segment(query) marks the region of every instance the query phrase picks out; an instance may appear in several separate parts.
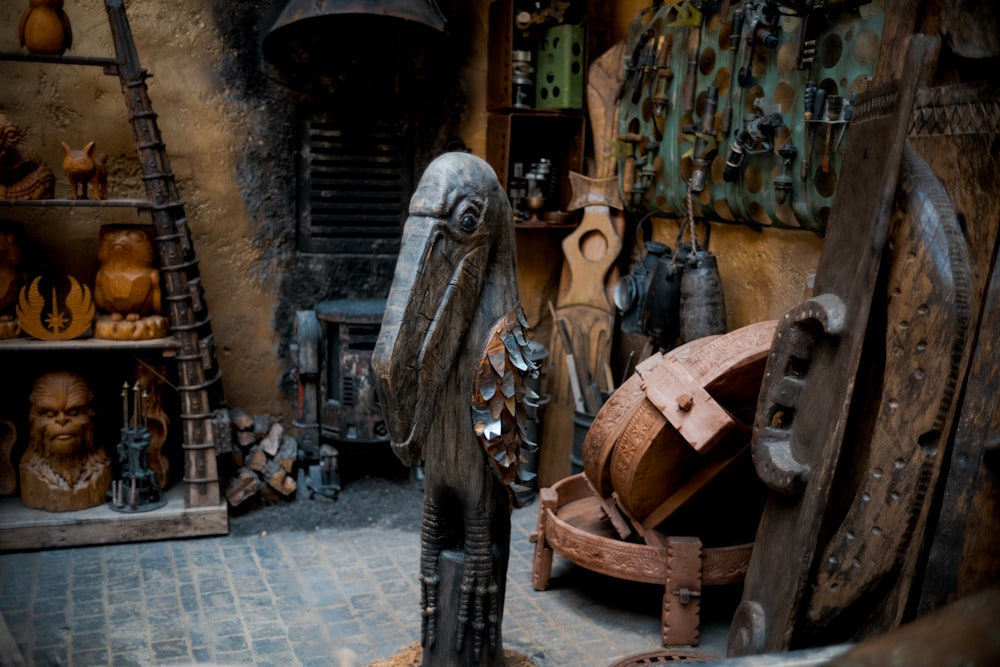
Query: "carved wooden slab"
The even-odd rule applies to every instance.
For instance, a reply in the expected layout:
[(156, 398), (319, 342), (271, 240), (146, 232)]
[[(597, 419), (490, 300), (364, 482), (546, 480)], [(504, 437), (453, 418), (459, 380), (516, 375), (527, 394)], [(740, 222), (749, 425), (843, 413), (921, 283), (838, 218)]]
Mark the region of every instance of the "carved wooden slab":
[[(889, 264), (887, 294), (876, 302), (885, 309), (884, 360), (881, 383), (863, 383), (855, 400), (872, 408), (872, 424), (848, 430), (845, 442), (854, 444), (847, 455), (866, 464), (854, 466), (860, 480), (846, 515), (820, 553), (817, 574), (810, 580), (805, 619), (813, 633), (844, 622), (848, 616), (856, 637), (876, 634), (899, 625), (916, 572), (900, 566), (921, 550), (932, 498), (938, 483), (957, 402), (956, 389), (966, 366), (970, 328), (970, 269), (963, 233), (942, 186), (921, 158), (907, 146), (900, 176), (900, 198), (892, 223), (886, 260)], [(839, 503), (851, 498), (848, 484), (838, 484), (830, 493)], [(874, 590), (880, 591), (874, 611), (870, 597)], [(877, 339), (877, 331), (870, 330), (869, 339)]]
[(947, 454), (949, 472), (941, 490), (940, 513), (936, 518), (933, 534), (928, 536), (927, 561), (917, 612), (921, 614), (1000, 582), (1000, 409), (996, 398), (1000, 393), (1000, 367), (997, 363), (1000, 334), (1000, 262), (996, 254), (999, 233), (996, 204), (1000, 196), (1000, 184), (995, 177), (1000, 169), (1000, 153), (981, 149), (996, 144), (1000, 135), (1000, 82), (995, 80), (934, 87), (919, 91), (912, 116), (908, 142), (925, 158), (948, 192), (954, 208), (963, 214), (972, 268), (971, 294), (983, 300), (974, 302), (972, 322), (979, 324), (951, 449)]
[(732, 655), (788, 650), (802, 606), (841, 451), (865, 336), (869, 325), (869, 313), (889, 225), (910, 110), (920, 77), (936, 57), (938, 41), (917, 35), (912, 41), (903, 78), (871, 88), (858, 96), (829, 229), (816, 274), (814, 298), (788, 312), (779, 325), (768, 361), (754, 425), (753, 454), (759, 476), (773, 491), (762, 518), (742, 600), (731, 628), (728, 651)]

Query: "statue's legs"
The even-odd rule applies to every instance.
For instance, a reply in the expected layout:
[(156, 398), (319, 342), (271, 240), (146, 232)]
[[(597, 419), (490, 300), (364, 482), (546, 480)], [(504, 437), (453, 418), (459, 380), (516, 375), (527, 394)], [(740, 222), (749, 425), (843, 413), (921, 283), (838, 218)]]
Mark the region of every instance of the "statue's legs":
[(465, 566), (463, 572), (461, 588), (462, 595), (459, 609), (457, 641), (456, 650), (461, 651), (466, 632), (467, 624), (471, 623), (473, 634), (473, 653), (477, 660), (483, 645), (483, 635), (488, 633), (491, 650), (495, 650), (496, 632), (494, 631), (499, 621), (498, 586), (493, 574), (493, 562), (492, 543), (489, 518), (481, 508), (476, 508), (480, 511), (474, 511), (466, 516)]
[(440, 581), (438, 570), (438, 563), (445, 536), (442, 512), (432, 493), (425, 493), (421, 531), (421, 553), (419, 577), (421, 588), (422, 645), (427, 649), (433, 646), (436, 637), (438, 600), (438, 592)]

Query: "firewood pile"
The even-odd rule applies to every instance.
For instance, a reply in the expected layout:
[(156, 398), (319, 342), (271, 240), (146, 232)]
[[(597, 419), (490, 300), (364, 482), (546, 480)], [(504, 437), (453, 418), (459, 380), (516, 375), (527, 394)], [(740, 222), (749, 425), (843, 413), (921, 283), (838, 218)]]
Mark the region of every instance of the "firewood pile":
[(234, 507), (259, 494), (270, 500), (287, 500), (296, 490), (294, 467), (298, 457), (298, 444), (295, 438), (285, 433), (281, 422), (273, 420), (267, 416), (252, 416), (238, 408), (230, 411), (231, 432), (233, 441), (230, 454), (236, 470), (226, 489), (226, 495), (229, 505)]

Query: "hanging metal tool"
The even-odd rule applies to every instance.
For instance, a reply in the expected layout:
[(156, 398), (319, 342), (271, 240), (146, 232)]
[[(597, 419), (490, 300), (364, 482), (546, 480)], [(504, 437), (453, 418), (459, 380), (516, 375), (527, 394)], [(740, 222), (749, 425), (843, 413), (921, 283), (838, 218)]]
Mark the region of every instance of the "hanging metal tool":
[(781, 15), (777, 5), (767, 1), (756, 1), (748, 0), (744, 5), (744, 15), (743, 44), (741, 48), (741, 65), (738, 72), (738, 81), (741, 87), (748, 87), (752, 79), (752, 63), (754, 47), (759, 44), (773, 50), (779, 43), (778, 33), (779, 29), (778, 24)]
[(733, 182), (737, 180), (744, 161), (747, 155), (771, 152), (773, 148), (774, 136), (783, 123), (783, 119), (780, 113), (774, 111), (762, 115), (748, 114), (744, 117), (744, 123), (742, 128), (737, 134), (731, 144), (726, 158), (723, 179), (727, 182)]
[(718, 99), (718, 91), (715, 85), (711, 85), (707, 91), (700, 129), (691, 126), (685, 127), (685, 134), (694, 136), (694, 146), (692, 152), (693, 171), (689, 183), (692, 192), (699, 193), (704, 190), (706, 179), (711, 163), (711, 159), (717, 149), (717, 142), (714, 130), (714, 122)]
[(666, 24), (668, 28), (689, 27), (687, 46), (687, 67), (683, 86), (683, 108), (686, 113), (692, 112), (694, 108), (701, 35), (701, 28), (703, 16), (698, 6), (689, 0), (683, 0), (674, 7), (676, 18)]
[[(727, 138), (730, 132), (732, 120), (732, 106), (733, 90), (736, 84), (737, 60), (739, 53), (739, 47), (742, 40), (742, 35), (744, 20), (744, 12), (738, 8), (733, 14), (730, 36), (731, 53), (730, 58), (730, 79), (726, 97), (726, 103), (722, 113), (720, 132), (723, 138)], [(726, 18), (723, 13), (722, 18)]]
[(669, 64), (672, 53), (673, 35), (662, 35), (658, 38), (655, 88), (652, 96), (653, 116), (660, 122), (654, 123), (662, 141), (662, 121), (669, 103), (668, 89), (674, 77), (673, 72)]
[(631, 54), (624, 64), (624, 73), (615, 97), (616, 102), (622, 100), (626, 89), (635, 76), (641, 69), (641, 58), (648, 42), (652, 39), (655, 34), (652, 29), (647, 29), (641, 33), (636, 41)]
[(790, 143), (785, 143), (778, 151), (782, 159), (782, 170), (774, 179), (774, 188), (775, 200), (778, 205), (784, 205), (787, 201), (792, 189), (793, 180), (790, 174), (791, 163), (794, 159), (798, 152), (795, 146)]
[(805, 84), (804, 102), (805, 106), (804, 120), (805, 124), (805, 150), (801, 167), (801, 179), (806, 181), (809, 171), (809, 166), (817, 124), (822, 117), (827, 91), (817, 86), (814, 82), (810, 81)]
[(631, 98), (632, 104), (638, 104), (642, 98), (642, 87), (644, 82), (652, 83), (652, 72), (655, 65), (657, 40), (656, 41), (654, 31), (650, 29), (645, 32), (644, 45), (639, 55), (636, 70), (638, 74), (634, 80)]

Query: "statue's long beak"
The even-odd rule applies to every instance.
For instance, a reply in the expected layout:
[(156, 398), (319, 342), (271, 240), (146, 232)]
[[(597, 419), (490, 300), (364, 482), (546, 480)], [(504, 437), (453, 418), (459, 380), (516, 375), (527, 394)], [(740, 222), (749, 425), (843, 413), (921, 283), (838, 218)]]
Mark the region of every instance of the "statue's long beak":
[(469, 248), (449, 238), (446, 222), (426, 215), (411, 215), (404, 228), (401, 251), (380, 332), (372, 359), (372, 364), (387, 426), (396, 455), (406, 464), (412, 465), (418, 461), (427, 432), (435, 413), (434, 403), (441, 391), (455, 361), (465, 333), (464, 326), (476, 308), (485, 270), (485, 246)]

